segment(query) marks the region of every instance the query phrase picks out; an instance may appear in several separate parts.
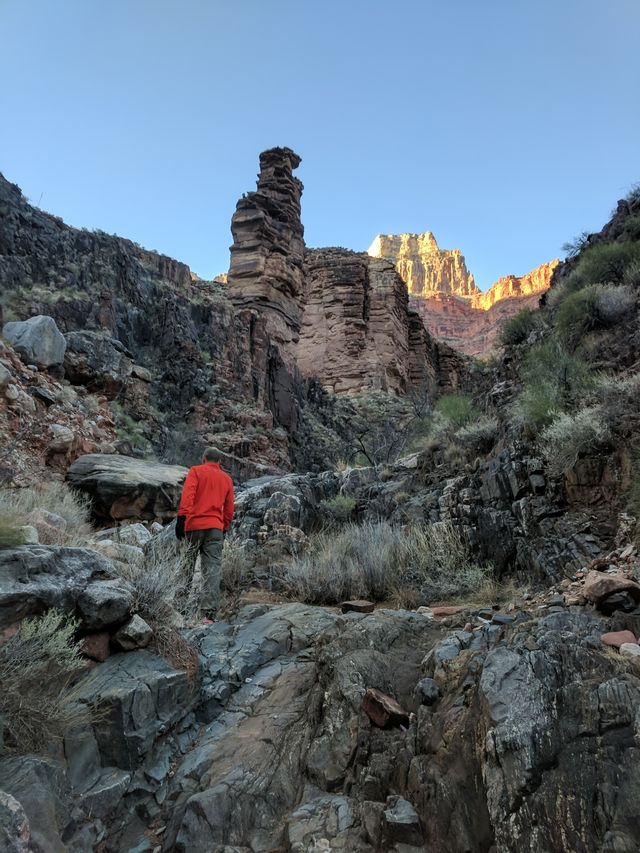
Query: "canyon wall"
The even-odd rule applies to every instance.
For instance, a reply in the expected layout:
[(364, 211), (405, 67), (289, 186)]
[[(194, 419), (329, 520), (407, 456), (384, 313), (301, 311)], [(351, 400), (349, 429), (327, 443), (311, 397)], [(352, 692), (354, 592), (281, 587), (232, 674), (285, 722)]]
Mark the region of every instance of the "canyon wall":
[[(377, 390), (403, 394), (419, 384), (434, 397), (440, 389), (456, 387), (464, 371), (464, 360), (451, 354), (441, 359), (437, 345), (429, 339), (420, 319), (410, 315), (406, 286), (392, 262), (339, 248), (305, 249), (300, 213), (301, 182), (292, 175), (301, 159), (289, 148), (277, 148), (261, 153), (257, 191), (245, 194), (238, 203), (231, 227), (233, 237), (227, 294), (237, 309), (247, 310), (263, 319), (271, 346), (261, 349), (271, 355), (271, 369), (254, 362), (257, 388), (270, 387), (262, 375), (275, 367), (283, 407), (294, 392), (295, 380), (317, 378), (325, 390), (348, 395)], [(453, 253), (437, 267), (456, 276), (465, 264), (459, 253)], [(280, 413), (279, 422), (287, 421)]]
[(465, 259), (458, 249), (450, 250), (440, 249), (432, 232), (420, 234), (378, 235), (368, 249), (368, 255), (393, 261), (409, 292), (411, 309), (418, 313), (427, 329), (435, 338), (468, 355), (478, 357), (488, 356), (498, 346), (500, 330), (503, 323), (525, 307), (536, 308), (541, 295), (549, 288), (554, 271), (559, 262), (555, 260), (541, 265), (524, 276), (509, 275), (500, 279), (486, 292), (480, 291), (466, 265)]

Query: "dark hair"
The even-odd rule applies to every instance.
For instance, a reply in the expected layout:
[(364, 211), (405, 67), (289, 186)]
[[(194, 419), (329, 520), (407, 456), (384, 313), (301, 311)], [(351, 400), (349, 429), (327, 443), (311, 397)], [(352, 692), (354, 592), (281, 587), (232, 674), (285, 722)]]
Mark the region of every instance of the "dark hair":
[(221, 451), (214, 447), (209, 447), (205, 449), (203, 456), (204, 460), (208, 462), (220, 462), (222, 458), (222, 454)]

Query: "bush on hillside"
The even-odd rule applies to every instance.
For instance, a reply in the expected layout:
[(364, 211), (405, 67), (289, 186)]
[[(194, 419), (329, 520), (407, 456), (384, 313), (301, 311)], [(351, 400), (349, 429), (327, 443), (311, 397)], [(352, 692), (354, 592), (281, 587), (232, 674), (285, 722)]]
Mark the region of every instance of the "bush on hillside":
[(469, 397), (463, 394), (447, 394), (439, 398), (436, 404), (436, 411), (438, 412), (455, 427), (462, 427), (471, 421), (478, 417), (478, 413)]
[(330, 520), (340, 523), (344, 523), (352, 519), (357, 502), (352, 496), (339, 494), (334, 497), (320, 502), (320, 507), (324, 514), (328, 516)]
[(464, 447), (475, 453), (488, 453), (495, 444), (498, 434), (498, 422), (497, 418), (490, 416), (480, 416), (478, 419), (457, 430), (455, 437), (458, 442)]
[(444, 522), (423, 527), (411, 527), (401, 530), (385, 522), (367, 522), (360, 525), (350, 524), (338, 532), (318, 534), (312, 541), (311, 547), (305, 556), (293, 561), (285, 574), (292, 596), (309, 603), (332, 604), (351, 598), (365, 598), (379, 602), (392, 596), (397, 601), (407, 601), (413, 605), (474, 592), (487, 580), (489, 569), (474, 564), (459, 533), (451, 523)]
[(539, 327), (539, 312), (535, 311), (530, 308), (524, 308), (514, 316), (506, 321), (502, 326), (500, 334), (500, 340), (503, 345), (516, 345), (525, 342), (530, 334)]
[(625, 271), (630, 265), (640, 261), (640, 241), (602, 243), (589, 247), (581, 256), (575, 271), (576, 279), (581, 281), (581, 286), (600, 283), (605, 284), (609, 283), (618, 284), (623, 282)]
[(559, 303), (555, 317), (555, 329), (562, 339), (574, 346), (579, 343), (583, 335), (594, 329), (608, 327), (621, 322), (631, 313), (635, 314), (635, 297), (631, 288), (625, 285), (614, 285), (592, 284), (567, 295)]
[(86, 706), (79, 704), (71, 686), (72, 681), (84, 667), (78, 644), (73, 640), (77, 624), (51, 609), (45, 616), (23, 620), (17, 634), (0, 646), (0, 748), (21, 753), (46, 751), (50, 747), (52, 739), (62, 738), (67, 730), (89, 722), (89, 713)]
[[(70, 488), (66, 483), (52, 482), (30, 487), (13, 489), (0, 489), (0, 509), (1, 527), (6, 533), (12, 530), (16, 533), (23, 525), (33, 525), (37, 530), (41, 544), (72, 546), (84, 545), (91, 534), (90, 515), (90, 501), (87, 496)], [(0, 548), (3, 536), (0, 528)]]
[(573, 414), (559, 413), (541, 434), (541, 448), (551, 474), (559, 476), (572, 468), (580, 457), (601, 447), (610, 439), (610, 433), (602, 412), (599, 407), (587, 407)]
[(640, 372), (624, 375), (601, 375), (597, 381), (597, 394), (610, 425), (616, 425), (626, 416), (640, 415)]
[(541, 427), (549, 424), (557, 413), (575, 409), (592, 390), (595, 384), (595, 379), (584, 361), (569, 353), (558, 341), (551, 338), (533, 347), (528, 351), (522, 369), (523, 388), (516, 401), (514, 409), (514, 417), (524, 426), (535, 432)]

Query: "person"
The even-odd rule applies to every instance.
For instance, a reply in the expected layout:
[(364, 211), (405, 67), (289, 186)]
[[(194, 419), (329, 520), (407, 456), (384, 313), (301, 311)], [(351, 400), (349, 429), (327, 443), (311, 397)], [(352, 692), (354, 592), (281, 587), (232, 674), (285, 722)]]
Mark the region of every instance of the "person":
[(176, 526), (176, 535), (179, 540), (185, 538), (189, 545), (186, 559), (187, 583), (191, 583), (197, 555), (201, 555), (202, 589), (200, 601), (200, 618), (204, 624), (211, 624), (217, 619), (220, 596), (221, 565), (224, 537), (232, 522), (234, 510), (234, 491), (232, 478), (220, 468), (221, 453), (215, 448), (207, 448), (204, 453), (202, 464), (191, 467), (185, 481), (178, 510)]

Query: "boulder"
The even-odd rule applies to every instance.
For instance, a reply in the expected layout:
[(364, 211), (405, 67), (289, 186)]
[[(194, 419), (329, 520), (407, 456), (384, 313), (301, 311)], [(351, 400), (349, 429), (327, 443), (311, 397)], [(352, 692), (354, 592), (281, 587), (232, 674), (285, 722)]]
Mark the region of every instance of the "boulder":
[(107, 632), (87, 634), (82, 640), (81, 647), (82, 653), (93, 660), (100, 662), (104, 662), (110, 655), (110, 638)]
[(420, 823), (420, 819), (412, 804), (400, 796), (390, 796), (387, 801), (387, 807), (383, 812), (383, 829), (386, 839), (391, 843), (397, 843), (418, 846), (423, 846), (423, 835)]
[(393, 697), (389, 696), (374, 688), (370, 688), (366, 692), (362, 702), (362, 709), (376, 726), (380, 728), (388, 728), (396, 726), (401, 726), (408, 727), (409, 723), (409, 714), (399, 704)]
[(118, 630), (114, 637), (115, 643), (124, 651), (129, 651), (148, 646), (153, 636), (153, 630), (139, 615), (135, 614), (129, 621)]
[(619, 650), (621, 655), (632, 657), (636, 657), (640, 656), (640, 645), (637, 643), (628, 642), (630, 643), (624, 643), (620, 646)]
[(83, 626), (92, 630), (100, 630), (107, 627), (120, 624), (126, 620), (129, 615), (133, 605), (133, 591), (131, 585), (122, 579), (98, 580), (88, 585), (78, 598), (77, 603), (77, 610), (83, 622)]
[(66, 349), (64, 360), (65, 375), (74, 385), (83, 385), (93, 392), (98, 392), (113, 400), (116, 397), (125, 382), (132, 374), (132, 357), (120, 341), (108, 335), (94, 331), (84, 330), (65, 333)]
[(19, 802), (12, 795), (0, 790), (0, 849), (6, 853), (28, 853), (32, 850), (30, 826), (24, 810)]
[(25, 321), (16, 321), (6, 323), (3, 329), (3, 335), (13, 346), (16, 351), (27, 364), (34, 364), (40, 367), (46, 367), (59, 366), (63, 364), (66, 346), (65, 338), (59, 330), (53, 318), (45, 315), (37, 315)]
[[(107, 613), (117, 612), (118, 620), (122, 621), (127, 615), (122, 609), (125, 599), (131, 605), (131, 591), (125, 589), (123, 581), (110, 581), (114, 584), (111, 588), (107, 579), (114, 578), (114, 568), (103, 556), (89, 549), (36, 545), (25, 545), (0, 551), (0, 629), (26, 617), (39, 614), (52, 607), (74, 616), (85, 616), (85, 626), (88, 630), (101, 628), (108, 623), (104, 618)], [(100, 618), (93, 622), (87, 617), (91, 612)], [(102, 585), (94, 592), (88, 592), (91, 586)], [(111, 599), (108, 589), (117, 603), (116, 607)], [(96, 601), (96, 595), (100, 598), (100, 606)]]
[(623, 644), (634, 644), (637, 642), (634, 634), (628, 630), (622, 630), (620, 631), (610, 632), (606, 633), (601, 636), (601, 642), (605, 645), (620, 649)]
[(124, 456), (97, 454), (88, 454), (78, 458), (68, 469), (67, 479), (71, 485), (91, 495), (93, 512), (99, 518), (118, 520), (126, 519), (167, 520), (175, 516), (187, 470), (182, 467), (146, 461)]
[(606, 599), (613, 594), (624, 592), (628, 592), (635, 600), (640, 602), (640, 585), (634, 581), (618, 573), (614, 574), (609, 574), (593, 570), (590, 570), (585, 579), (583, 593), (586, 599), (597, 606)]
[(351, 612), (366, 613), (372, 613), (375, 609), (375, 604), (372, 602), (364, 600), (351, 600), (345, 601), (341, 604), (341, 609), (343, 613)]
[(4, 364), (0, 362), (0, 389), (5, 388), (11, 381), (13, 377), (11, 372)]

